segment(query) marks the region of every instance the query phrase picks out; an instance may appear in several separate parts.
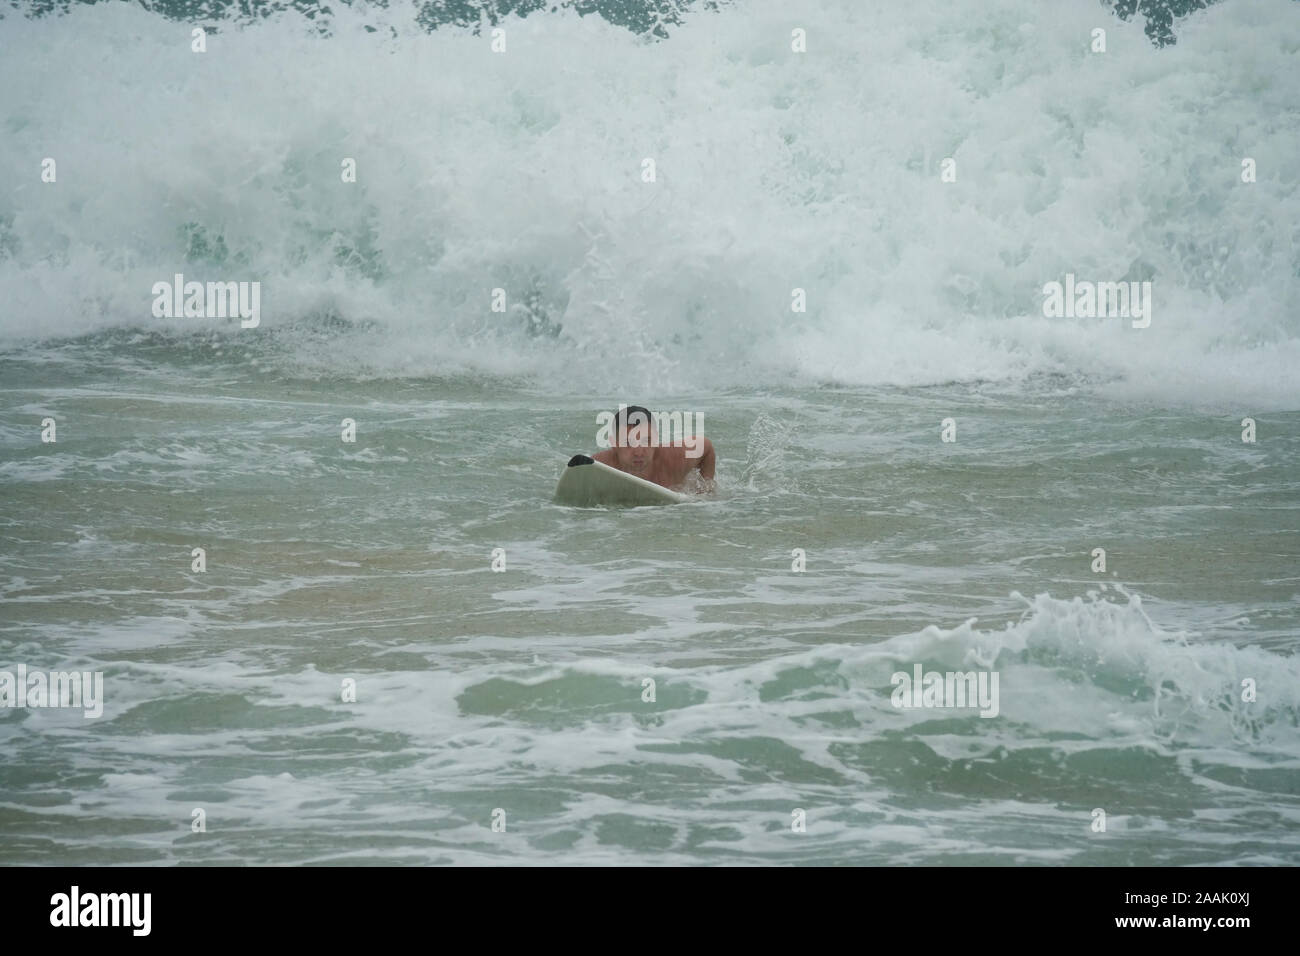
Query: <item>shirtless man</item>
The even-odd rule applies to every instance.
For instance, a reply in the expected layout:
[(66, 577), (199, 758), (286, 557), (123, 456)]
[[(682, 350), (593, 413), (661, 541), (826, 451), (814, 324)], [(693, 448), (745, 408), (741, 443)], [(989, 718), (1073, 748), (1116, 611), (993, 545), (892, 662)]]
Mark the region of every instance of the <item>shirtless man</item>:
[[(713, 491), (716, 460), (714, 447), (709, 439), (699, 436), (691, 441), (692, 449), (698, 453), (695, 457), (688, 456), (686, 446), (678, 441), (667, 445), (659, 444), (651, 413), (642, 406), (630, 406), (615, 413), (611, 431), (613, 446), (593, 456), (595, 460), (673, 490), (680, 490), (690, 472), (698, 468), (701, 490)], [(620, 420), (625, 410), (626, 421)]]

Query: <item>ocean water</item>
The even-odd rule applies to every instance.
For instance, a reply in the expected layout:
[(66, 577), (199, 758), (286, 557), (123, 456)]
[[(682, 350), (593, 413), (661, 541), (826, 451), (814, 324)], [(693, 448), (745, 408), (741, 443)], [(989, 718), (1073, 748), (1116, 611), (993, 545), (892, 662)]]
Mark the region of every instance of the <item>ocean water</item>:
[[(1154, 865), (1300, 864), (1300, 6), (1290, 0), (1225, 0), (1173, 20), (1174, 43), (1092, 1), (995, 0), (959, 17), (941, 0), (741, 2), (526, 9), (474, 18), (409, 6), (273, 9), (266, 16), (116, 3), (5, 7), (0, 34), (0, 670), (103, 672), (103, 716), (68, 708), (0, 707), (0, 864), (833, 864)], [(701, 414), (719, 455), (717, 493), (666, 509), (570, 509), (549, 501), (564, 460), (595, 447), (598, 414), (623, 402)], [(1044, 316), (1042, 286), (1066, 277), (1152, 282), (1151, 321)], [(187, 280), (260, 282), (261, 321), (153, 316), (154, 283)], [(894, 674), (926, 671), (998, 674), (997, 711), (893, 706)], [(210, 26), (206, 54), (191, 51), (191, 22)]]

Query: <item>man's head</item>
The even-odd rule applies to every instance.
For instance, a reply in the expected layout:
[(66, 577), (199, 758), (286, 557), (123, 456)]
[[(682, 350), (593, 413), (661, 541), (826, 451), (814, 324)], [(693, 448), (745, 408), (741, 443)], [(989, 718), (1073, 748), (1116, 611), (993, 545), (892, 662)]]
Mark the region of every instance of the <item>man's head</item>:
[(651, 413), (642, 406), (620, 406), (613, 419), (612, 444), (618, 459), (619, 470), (636, 474), (648, 472), (653, 464), (657, 440)]

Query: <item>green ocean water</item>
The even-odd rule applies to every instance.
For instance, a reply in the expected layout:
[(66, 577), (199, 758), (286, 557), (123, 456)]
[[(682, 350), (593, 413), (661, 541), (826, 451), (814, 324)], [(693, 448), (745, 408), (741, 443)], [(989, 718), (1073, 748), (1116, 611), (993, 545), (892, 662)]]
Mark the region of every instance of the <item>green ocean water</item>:
[[(5, 362), (4, 644), (8, 659), (105, 673), (105, 716), (32, 709), (1, 715), (4, 860), (30, 863), (737, 862), (1178, 864), (1296, 862), (1297, 463), (1300, 416), (1268, 416), (1255, 446), (1225, 417), (1089, 403), (1046, 381), (1032, 398), (991, 385), (908, 389), (731, 389), (718, 394), (665, 396), (665, 406), (701, 410), (720, 455), (718, 494), (668, 509), (569, 509), (548, 500), (567, 454), (592, 449), (597, 428), (591, 399), (447, 380), (347, 382), (250, 375), (216, 357), (199, 371), (188, 352), (161, 353), (158, 375), (114, 377), (112, 347), (92, 366), (67, 349), (54, 387), (48, 362)], [(1001, 673), (1000, 715), (898, 710), (889, 704), (893, 671), (968, 669), (978, 660)], [(48, 413), (58, 420), (58, 443), (18, 442), (18, 422)], [(1242, 677), (1259, 682), (1255, 706), (1238, 700)], [(1097, 806), (1111, 817), (1105, 835), (1089, 829)], [(1092, 572), (1092, 548), (1106, 548), (1107, 573)], [(192, 809), (205, 809), (207, 833), (190, 832)], [(807, 833), (790, 831), (792, 810), (807, 811)], [(343, 417), (357, 421), (356, 443), (340, 440)], [(957, 442), (940, 441), (944, 417), (956, 419)], [(191, 571), (194, 547), (206, 549), (207, 572)], [(356, 681), (356, 703), (341, 701), (344, 678)]]

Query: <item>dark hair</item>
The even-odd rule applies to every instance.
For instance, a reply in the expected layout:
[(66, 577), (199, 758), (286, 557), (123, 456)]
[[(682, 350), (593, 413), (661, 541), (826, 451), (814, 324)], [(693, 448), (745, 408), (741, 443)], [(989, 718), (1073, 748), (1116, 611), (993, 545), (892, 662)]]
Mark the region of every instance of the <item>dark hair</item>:
[(624, 411), (628, 413), (629, 420), (632, 416), (632, 413), (640, 413), (643, 417), (642, 424), (651, 425), (653, 419), (649, 410), (642, 406), (636, 405), (622, 407), (614, 413), (613, 423), (614, 433), (616, 436), (623, 425), (621, 418)]

